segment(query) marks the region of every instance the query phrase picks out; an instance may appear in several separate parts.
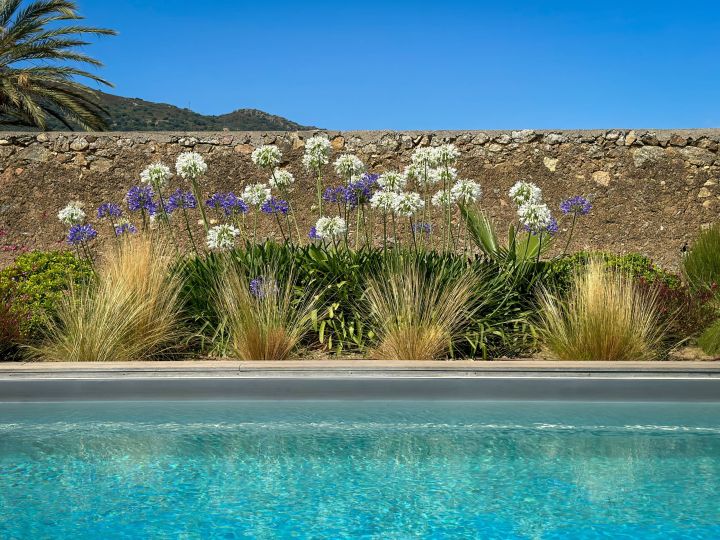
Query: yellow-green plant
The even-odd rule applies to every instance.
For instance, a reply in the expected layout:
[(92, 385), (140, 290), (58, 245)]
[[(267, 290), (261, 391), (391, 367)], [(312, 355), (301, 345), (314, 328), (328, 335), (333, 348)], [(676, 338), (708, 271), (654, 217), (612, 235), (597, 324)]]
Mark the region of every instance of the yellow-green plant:
[(418, 262), (409, 258), (399, 260), (381, 275), (368, 280), (366, 297), (378, 344), (370, 354), (377, 359), (402, 360), (438, 360), (446, 357), (462, 333), (464, 327), (470, 319), (470, 301), (478, 279), (470, 268), (452, 274), (442, 271), (426, 272)]
[(288, 277), (282, 284), (277, 278), (278, 273), (271, 266), (265, 267), (260, 275), (250, 277), (238, 264), (228, 263), (216, 287), (216, 301), (223, 325), (229, 336), (228, 348), (230, 353), (241, 360), (282, 360), (287, 359), (310, 329), (312, 325), (311, 313), (316, 302), (314, 295), (296, 290), (292, 272), (287, 273)]
[(544, 290), (539, 294), (540, 312), (540, 333), (548, 349), (561, 360), (649, 360), (660, 355), (663, 330), (659, 317), (656, 294), (640, 291), (630, 275), (616, 271), (607, 271), (602, 261), (594, 260), (574, 275), (570, 288), (566, 295), (560, 295)]
[(126, 238), (99, 265), (94, 279), (87, 286), (73, 286), (60, 304), (55, 315), (47, 319), (44, 342), (30, 351), (40, 359), (52, 361), (121, 361), (154, 359), (175, 349), (181, 338), (181, 310), (179, 297), (182, 281), (178, 273), (170, 272), (174, 261), (172, 248), (163, 239), (140, 236)]

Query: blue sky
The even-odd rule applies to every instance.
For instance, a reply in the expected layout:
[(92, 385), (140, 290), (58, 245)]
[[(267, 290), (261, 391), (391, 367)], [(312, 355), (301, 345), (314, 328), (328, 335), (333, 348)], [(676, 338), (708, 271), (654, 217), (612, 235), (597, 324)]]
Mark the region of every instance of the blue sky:
[(101, 38), (90, 51), (107, 65), (102, 74), (117, 85), (113, 93), (187, 107), (205, 114), (221, 114), (239, 108), (256, 108), (300, 122), (330, 129), (533, 129), (631, 127), (635, 128), (720, 127), (720, 4), (717, 0), (604, 2), (577, 0), (453, 1), (380, 1), (348, 2), (207, 0), (204, 4), (185, 0), (77, 0), (90, 24), (112, 27), (121, 33), (117, 38)]

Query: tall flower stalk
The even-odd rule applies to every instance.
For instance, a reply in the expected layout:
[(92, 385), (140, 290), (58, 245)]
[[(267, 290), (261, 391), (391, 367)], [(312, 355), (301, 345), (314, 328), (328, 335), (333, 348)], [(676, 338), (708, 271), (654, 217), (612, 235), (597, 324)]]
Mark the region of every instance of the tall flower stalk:
[[(179, 155), (176, 161), (176, 170), (179, 176), (190, 182), (191, 186), (192, 192), (196, 200), (203, 200), (202, 194), (199, 183), (200, 178), (204, 175), (208, 168), (206, 163), (201, 155), (195, 152), (186, 152)], [(206, 233), (209, 229), (209, 222), (203, 205), (199, 206), (204, 226)]]
[(322, 168), (329, 163), (329, 158), (331, 150), (331, 144), (328, 138), (322, 134), (308, 139), (305, 146), (305, 152), (303, 158), (303, 164), (307, 170), (315, 174), (318, 211), (319, 218), (323, 216), (323, 187)]

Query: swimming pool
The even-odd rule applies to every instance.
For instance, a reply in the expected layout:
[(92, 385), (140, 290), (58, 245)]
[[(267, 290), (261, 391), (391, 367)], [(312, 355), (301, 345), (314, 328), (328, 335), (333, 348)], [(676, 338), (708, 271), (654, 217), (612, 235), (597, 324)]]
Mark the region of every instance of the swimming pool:
[(462, 402), (229, 401), (225, 402), (112, 402), (0, 404), (0, 538), (503, 538), (720, 538), (720, 404), (684, 403)]

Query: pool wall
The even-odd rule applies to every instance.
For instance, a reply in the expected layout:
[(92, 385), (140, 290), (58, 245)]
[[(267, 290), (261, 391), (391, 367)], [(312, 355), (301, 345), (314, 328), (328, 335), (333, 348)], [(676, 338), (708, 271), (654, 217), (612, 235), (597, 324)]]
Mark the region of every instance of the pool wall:
[(13, 377), (0, 379), (0, 402), (83, 401), (221, 400), (412, 400), (547, 401), (655, 401), (720, 402), (720, 377), (641, 377), (625, 377), (528, 376), (522, 375), (482, 377), (474, 376), (421, 377), (405, 376), (303, 376), (164, 377), (125, 377), (33, 378)]

